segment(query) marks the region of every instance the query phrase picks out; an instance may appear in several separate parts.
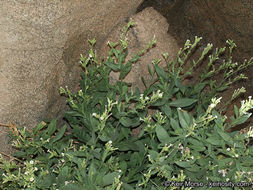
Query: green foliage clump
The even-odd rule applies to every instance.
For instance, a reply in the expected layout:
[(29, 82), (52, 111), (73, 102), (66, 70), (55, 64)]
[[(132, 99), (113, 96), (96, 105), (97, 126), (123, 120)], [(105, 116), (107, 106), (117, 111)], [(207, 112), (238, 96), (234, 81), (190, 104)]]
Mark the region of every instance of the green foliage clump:
[[(0, 189), (49, 189), (53, 190), (86, 189), (130, 190), (135, 189), (178, 189), (173, 183), (183, 184), (185, 189), (190, 189), (194, 186), (200, 189), (206, 189), (209, 182), (244, 182), (246, 190), (253, 181), (253, 146), (248, 146), (249, 138), (253, 136), (252, 128), (246, 133), (242, 134), (236, 131), (227, 134), (227, 129), (243, 123), (252, 115), (247, 111), (253, 108), (253, 101), (250, 96), (248, 100), (242, 102), (240, 108), (234, 106), (235, 114), (228, 121), (223, 112), (224, 108), (219, 109), (215, 108), (222, 98), (217, 98), (219, 93), (235, 82), (246, 77), (242, 74), (238, 75), (241, 70), (251, 65), (252, 60), (239, 65), (232, 62), (232, 51), (235, 45), (231, 40), (227, 41), (229, 48), (229, 57), (216, 67), (215, 63), (220, 60), (219, 56), (224, 53), (226, 48), (218, 48), (211, 54), (212, 45), (208, 44), (197, 62), (189, 59), (201, 38), (196, 37), (193, 44), (188, 40), (179, 52), (176, 60), (168, 62), (168, 54), (162, 54), (168, 66), (164, 68), (159, 66), (160, 60), (154, 59), (152, 68), (148, 67), (151, 79), (148, 83), (143, 79), (145, 90), (142, 94), (138, 88), (134, 91), (130, 89), (130, 85), (122, 80), (130, 71), (133, 64), (139, 60), (141, 56), (157, 42), (153, 39), (145, 49), (139, 52), (126, 62), (126, 58), (128, 54), (126, 36), (128, 28), (134, 25), (132, 21), (125, 27), (121, 41), (117, 43), (109, 42), (110, 50), (107, 58), (99, 62), (93, 49), (96, 40), (90, 40), (92, 47), (87, 58), (81, 55), (81, 64), (83, 68), (82, 77), (80, 84), (81, 90), (74, 94), (66, 87), (60, 89), (61, 94), (67, 95), (70, 108), (64, 116), (71, 130), (67, 130), (67, 125), (58, 128), (56, 118), (49, 123), (42, 122), (30, 132), (24, 128), (19, 128), (19, 135), (13, 136), (13, 146), (19, 150), (14, 153), (15, 161), (5, 161), (1, 156), (0, 163)], [(205, 58), (209, 55), (209, 61), (200, 79), (198, 84), (182, 84), (183, 79), (193, 74), (194, 70)], [(120, 79), (115, 84), (111, 84), (109, 74), (116, 71), (120, 73)], [(246, 90), (242, 87), (232, 95), (231, 101)], [(137, 136), (133, 136), (132, 129), (139, 127), (142, 129)], [(218, 82), (213, 79), (219, 72), (223, 75), (222, 80)], [(183, 68), (186, 63), (192, 64), (186, 72)], [(153, 114), (149, 114), (148, 109), (156, 110)]]

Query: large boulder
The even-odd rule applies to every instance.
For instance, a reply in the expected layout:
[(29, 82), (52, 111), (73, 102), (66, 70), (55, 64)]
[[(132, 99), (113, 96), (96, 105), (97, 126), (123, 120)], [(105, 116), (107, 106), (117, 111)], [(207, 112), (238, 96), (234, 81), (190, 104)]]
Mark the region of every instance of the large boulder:
[(234, 0), (227, 1), (215, 0), (208, 1), (198, 0), (191, 0), (187, 1), (183, 0), (146, 0), (136, 9), (140, 11), (148, 7), (152, 6), (166, 18), (169, 24), (168, 33), (174, 36), (181, 45), (188, 39), (193, 39), (195, 35), (202, 36), (205, 42), (210, 42), (218, 46), (224, 46), (226, 40), (230, 39), (234, 40), (238, 47), (236, 54), (242, 57), (249, 58), (253, 55), (253, 9), (253, 0), (247, 0), (242, 1)]
[[(165, 18), (161, 14), (151, 7), (145, 9), (137, 14), (134, 15), (130, 18), (135, 22), (135, 26), (131, 28), (127, 34), (128, 48), (128, 56), (126, 57), (126, 61), (128, 60), (142, 49), (146, 48), (147, 44), (155, 37), (156, 41), (156, 47), (152, 48), (142, 56), (138, 62), (134, 63), (132, 69), (129, 73), (124, 80), (125, 82), (132, 83), (132, 87), (133, 91), (137, 86), (141, 91), (144, 91), (144, 85), (141, 79), (142, 76), (147, 83), (150, 81), (150, 75), (148, 71), (148, 64), (152, 69), (152, 61), (155, 59), (160, 59), (161, 61), (159, 65), (163, 67), (167, 66), (162, 56), (162, 53), (168, 53), (168, 58), (170, 61), (176, 58), (178, 50), (180, 49), (174, 37), (168, 34), (167, 31), (169, 26)], [(120, 24), (111, 32), (106, 41), (110, 41), (114, 42), (117, 38), (118, 41), (121, 35), (123, 26), (128, 22), (125, 21)], [(100, 50), (100, 54), (105, 56), (109, 49), (107, 43), (104, 43)], [(119, 79), (119, 72), (111, 72), (111, 77), (113, 83)]]
[[(0, 123), (7, 123), (10, 121), (22, 126), (32, 127), (45, 118), (51, 118), (59, 115), (64, 110), (65, 102), (65, 98), (61, 98), (59, 94), (59, 87), (68, 85), (73, 90), (78, 84), (80, 69), (78, 62), (79, 57), (81, 53), (85, 54), (89, 49), (88, 39), (96, 37), (98, 46), (104, 43), (108, 33), (120, 22), (128, 17), (137, 10), (135, 9), (143, 0), (122, 1), (110, 0), (89, 0), (85, 1), (79, 0), (35, 0), (31, 1), (27, 0), (17, 0), (13, 1), (5, 0), (1, 0), (0, 3), (0, 102)], [(0, 126), (0, 150), (7, 153), (9, 149), (7, 145), (7, 130)]]

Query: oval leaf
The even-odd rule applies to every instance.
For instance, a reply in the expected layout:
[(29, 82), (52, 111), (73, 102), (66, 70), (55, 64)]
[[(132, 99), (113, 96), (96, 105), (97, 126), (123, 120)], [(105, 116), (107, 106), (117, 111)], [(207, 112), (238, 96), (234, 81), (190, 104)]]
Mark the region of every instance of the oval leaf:
[(166, 130), (160, 125), (159, 124), (156, 128), (156, 134), (158, 138), (161, 143), (165, 143), (168, 142), (170, 137), (169, 136)]
[(122, 117), (120, 120), (120, 122), (123, 126), (128, 127), (135, 127), (139, 125), (140, 124), (140, 120), (138, 118), (134, 118), (132, 119), (128, 117)]
[(183, 168), (188, 168), (192, 166), (189, 162), (185, 161), (176, 161), (175, 163), (179, 166)]
[(65, 124), (61, 129), (52, 140), (52, 142), (55, 142), (62, 138), (66, 130), (67, 126)]
[(117, 172), (113, 172), (111, 173), (110, 173), (104, 176), (103, 178), (103, 182), (104, 186), (111, 185), (113, 182), (115, 177), (116, 178), (121, 174)]
[(197, 99), (183, 98), (182, 99), (178, 99), (168, 104), (170, 106), (176, 107), (180, 107), (183, 108), (181, 107), (186, 107), (191, 105), (196, 102), (197, 102)]

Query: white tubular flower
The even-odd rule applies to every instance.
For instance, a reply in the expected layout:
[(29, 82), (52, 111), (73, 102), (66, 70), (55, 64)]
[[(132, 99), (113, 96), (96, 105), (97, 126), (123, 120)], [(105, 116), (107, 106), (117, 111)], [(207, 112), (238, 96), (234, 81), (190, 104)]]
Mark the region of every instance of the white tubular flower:
[(30, 181), (33, 182), (34, 180), (33, 176), (32, 178), (31, 176)]
[(100, 119), (102, 121), (105, 119), (104, 116), (101, 116)]
[(250, 127), (247, 133), (248, 138), (249, 137), (253, 137), (253, 127)]
[(83, 96), (83, 91), (81, 89), (78, 93), (79, 96)]
[(239, 110), (239, 115), (241, 116), (247, 114), (251, 115), (251, 113), (248, 113), (249, 110), (253, 108), (253, 101), (251, 96), (249, 96), (249, 100), (243, 101), (245, 100), (241, 101), (241, 106)]
[(226, 174), (225, 170), (219, 170), (218, 173), (222, 174), (222, 175), (224, 178)]
[(64, 184), (66, 185), (69, 184), (68, 180), (67, 182), (66, 180)]

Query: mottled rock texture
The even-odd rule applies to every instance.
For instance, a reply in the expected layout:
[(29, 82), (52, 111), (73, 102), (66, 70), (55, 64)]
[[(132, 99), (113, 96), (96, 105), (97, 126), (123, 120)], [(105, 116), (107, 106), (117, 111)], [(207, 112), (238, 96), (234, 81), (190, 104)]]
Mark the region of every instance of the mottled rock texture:
[[(38, 123), (41, 119), (54, 117), (59, 115), (64, 108), (65, 102), (65, 98), (61, 98), (59, 94), (59, 87), (67, 85), (75, 90), (75, 85), (79, 79), (80, 72), (80, 68), (77, 62), (81, 53), (85, 54), (89, 49), (88, 39), (96, 37), (98, 46), (104, 43), (108, 33), (120, 22), (136, 11), (136, 8), (143, 0), (122, 1), (110, 0), (52, 0), (1, 0), (0, 3), (0, 123), (7, 123), (11, 120), (18, 125), (32, 127)], [(0, 151), (8, 152), (7, 141), (6, 135), (8, 131), (0, 127)]]
[(200, 36), (207, 42), (211, 42), (218, 46), (224, 46), (226, 40), (230, 39), (234, 40), (238, 47), (236, 53), (242, 57), (248, 58), (253, 56), (253, 51), (253, 0), (247, 0), (242, 1), (234, 0), (187, 0), (189, 1), (181, 0), (145, 0), (137, 9), (139, 12), (147, 7), (153, 7), (166, 18), (169, 24), (168, 33), (174, 36), (181, 45), (189, 38), (193, 39), (195, 35)]

